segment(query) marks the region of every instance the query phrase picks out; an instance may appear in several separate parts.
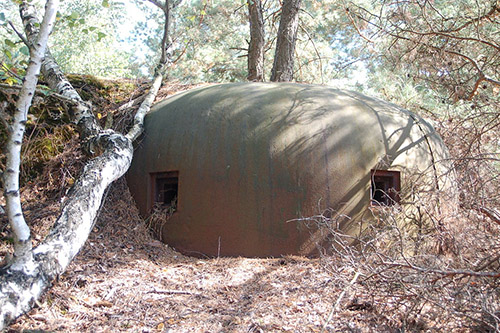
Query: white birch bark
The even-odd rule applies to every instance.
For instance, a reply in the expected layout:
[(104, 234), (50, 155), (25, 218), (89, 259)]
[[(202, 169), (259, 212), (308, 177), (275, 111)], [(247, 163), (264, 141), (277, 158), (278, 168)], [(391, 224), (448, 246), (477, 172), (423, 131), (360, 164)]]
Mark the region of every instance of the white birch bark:
[(166, 68), (168, 61), (169, 36), (170, 16), (170, 4), (169, 0), (165, 0), (163, 4), (156, 0), (148, 0), (163, 11), (164, 15), (164, 32), (161, 44), (161, 56), (158, 65), (155, 70), (155, 77), (153, 80), (150, 90), (135, 115), (133, 125), (125, 137), (133, 141), (143, 132), (143, 126), (144, 118), (149, 111), (161, 86), (164, 75), (163, 74)]
[(128, 140), (134, 141), (142, 133), (143, 129), (144, 118), (149, 111), (151, 107), (158, 92), (162, 82), (163, 76), (162, 74), (158, 74), (154, 79), (150, 90), (135, 115), (134, 120), (133, 126), (127, 134), (126, 136)]
[[(47, 49), (42, 66), (42, 72), (50, 87), (60, 94), (72, 100), (72, 109), (70, 115), (74, 123), (78, 126), (83, 144), (91, 142), (90, 149), (92, 153), (101, 152), (98, 156), (89, 161), (73, 187), (69, 192), (60, 216), (59, 216), (46, 239), (37, 247), (24, 256), (16, 257), (11, 265), (0, 269), (0, 330), (4, 330), (12, 320), (29, 310), (34, 303), (50, 285), (52, 280), (64, 272), (71, 261), (85, 243), (91, 231), (99, 210), (104, 192), (108, 185), (123, 175), (130, 166), (133, 153), (132, 141), (142, 133), (142, 124), (144, 117), (148, 112), (161, 84), (165, 67), (167, 62), (166, 53), (168, 38), (164, 37), (162, 44), (162, 60), (158, 66), (152, 87), (134, 120), (134, 124), (127, 136), (108, 130), (101, 129), (91, 111), (91, 105), (83, 101), (64, 75)], [(30, 3), (23, 1), (20, 10), (28, 39), (32, 44), (38, 34), (36, 16)], [(26, 256), (32, 256), (32, 264), (30, 269), (13, 269), (13, 267), (25, 267)], [(168, 33), (168, 18), (164, 32)], [(169, 11), (162, 8), (167, 18)]]
[(46, 5), (44, 18), (41, 25), (40, 32), (34, 40), (30, 48), (30, 61), (26, 71), (25, 80), (18, 97), (16, 108), (12, 125), (9, 129), (9, 136), (6, 148), (7, 153), (6, 168), (4, 174), (4, 190), (6, 201), (6, 208), (8, 219), (14, 235), (14, 257), (23, 258), (23, 261), (15, 261), (11, 269), (26, 270), (27, 273), (33, 270), (33, 266), (31, 252), (32, 247), (31, 243), (30, 230), (24, 218), (21, 203), (19, 189), (19, 178), (21, 158), (21, 147), (24, 135), (28, 111), (31, 104), (38, 80), (38, 76), (40, 72), (42, 60), (46, 50), (48, 38), (54, 23), (58, 5), (58, 0), (48, 0)]
[[(50, 88), (59, 94), (72, 100), (69, 111), (71, 120), (77, 125), (82, 140), (85, 141), (92, 137), (97, 135), (100, 129), (96, 119), (92, 113), (91, 105), (83, 100), (68, 80), (54, 59), (49, 49), (47, 49), (42, 64), (42, 73)], [(39, 24), (36, 14), (36, 10), (32, 3), (24, 1), (20, 5), (20, 13), (26, 35), (29, 42), (33, 43), (39, 32)]]
[(29, 273), (11, 269), (12, 266), (0, 270), (0, 330), (5, 329), (9, 322), (13, 320), (30, 309), (35, 302), (58, 275), (62, 274), (88, 238), (101, 203), (104, 192), (108, 185), (125, 173), (129, 166), (131, 161), (133, 150), (131, 143), (120, 135), (109, 135), (106, 152), (87, 163), (82, 174), (77, 181), (71, 191), (61, 213), (47, 238), (37, 247), (33, 250), (34, 268)]

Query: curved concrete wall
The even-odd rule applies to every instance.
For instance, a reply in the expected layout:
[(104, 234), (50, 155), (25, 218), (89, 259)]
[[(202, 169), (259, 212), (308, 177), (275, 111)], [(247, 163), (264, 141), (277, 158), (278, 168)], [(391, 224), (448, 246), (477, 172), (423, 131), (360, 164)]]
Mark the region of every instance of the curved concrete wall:
[(415, 115), (394, 105), (353, 92), (312, 85), (263, 83), (241, 83), (211, 86), (188, 91), (171, 97), (156, 105), (146, 118), (144, 135), (138, 145), (128, 176), (129, 186), (142, 213), (147, 214), (153, 203), (151, 193), (151, 173), (178, 171), (178, 208), (163, 229), (163, 239), (170, 245), (185, 253), (213, 255), (276, 256), (288, 254), (310, 254), (315, 250), (310, 230), (300, 223), (289, 220), (319, 214), (322, 209), (329, 208), (352, 217), (343, 227), (347, 232), (351, 228), (358, 228), (356, 222), (367, 216), (370, 203), (370, 170), (377, 168), (401, 171), (401, 180), (403, 185), (408, 172), (429, 172), (431, 183), (436, 181), (439, 171), (432, 167), (432, 161), (446, 158), (446, 149), (431, 125)]

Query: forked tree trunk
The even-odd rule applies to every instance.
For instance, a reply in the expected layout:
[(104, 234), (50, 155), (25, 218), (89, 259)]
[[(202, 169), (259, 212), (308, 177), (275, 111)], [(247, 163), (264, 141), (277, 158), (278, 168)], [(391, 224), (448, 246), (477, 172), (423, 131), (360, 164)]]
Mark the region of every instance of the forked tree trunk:
[(260, 82), (264, 80), (264, 52), (265, 40), (264, 38), (265, 34), (261, 0), (248, 0), (248, 1), (250, 32), (250, 41), (248, 51), (248, 74), (247, 79), (250, 81), (255, 81)]
[(283, 2), (280, 22), (277, 39), (276, 48), (271, 76), (271, 81), (276, 82), (285, 82), (292, 81), (293, 77), (294, 57), (295, 48), (299, 19), (299, 13), (301, 2), (301, 0), (284, 0)]
[[(71, 261), (83, 246), (91, 231), (99, 210), (105, 189), (115, 180), (122, 176), (130, 166), (133, 153), (132, 141), (141, 134), (144, 116), (148, 112), (161, 84), (167, 61), (165, 54), (157, 68), (154, 83), (134, 120), (134, 124), (127, 136), (110, 130), (102, 130), (91, 111), (91, 105), (83, 101), (66, 78), (47, 49), (42, 66), (42, 70), (45, 78), (51, 88), (68, 99), (70, 106), (70, 117), (77, 126), (82, 140), (86, 145), (88, 152), (98, 156), (87, 162), (82, 173), (68, 194), (60, 216), (56, 220), (47, 238), (34, 249), (14, 258), (12, 262), (0, 269), (0, 330), (4, 330), (11, 321), (29, 310), (56, 277), (64, 272)], [(34, 8), (30, 2), (24, 1), (19, 7), (28, 41), (36, 46), (39, 26), (34, 12)], [(166, 54), (166, 38), (163, 38), (162, 53)], [(160, 6), (168, 18), (168, 10)], [(169, 7), (169, 0), (164, 5)], [(25, 262), (31, 263), (28, 267)]]

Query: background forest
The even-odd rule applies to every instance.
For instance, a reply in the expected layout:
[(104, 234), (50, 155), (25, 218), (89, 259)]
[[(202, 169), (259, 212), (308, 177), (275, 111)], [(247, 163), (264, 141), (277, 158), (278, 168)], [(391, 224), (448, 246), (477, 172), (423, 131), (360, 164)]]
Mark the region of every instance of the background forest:
[[(397, 104), (430, 120), (444, 139), (451, 153), (459, 194), (459, 210), (442, 216), (433, 216), (434, 228), (425, 235), (432, 240), (433, 248), (417, 251), (409, 259), (397, 251), (416, 239), (402, 240), (391, 227), (391, 212), (387, 218), (388, 225), (376, 230), (382, 237), (359, 252), (345, 248), (320, 262), (330, 276), (335, 276), (336, 293), (332, 297), (333, 309), (321, 315), (323, 322), (312, 324), (310, 331), (324, 329), (381, 330), (429, 330), (500, 331), (500, 290), (498, 285), (500, 265), (500, 155), (500, 2), (496, 0), (479, 1), (467, 0), (449, 1), (429, 0), (391, 1), (301, 0), (293, 69), (293, 81), (328, 85), (339, 88), (356, 90)], [(123, 129), (132, 116), (119, 107), (127, 101), (126, 93), (132, 100), (144, 93), (144, 80), (154, 77), (163, 31), (163, 13), (149, 1), (65, 0), (61, 4), (49, 45), (55, 59), (85, 99), (92, 99), (97, 106), (94, 114), (103, 125)], [(246, 81), (249, 77), (248, 56), (252, 51), (250, 41), (249, 7), (256, 4), (261, 8), (264, 37), (263, 81), (270, 81), (281, 15), (282, 1), (185, 0), (172, 2), (165, 85), (172, 90), (201, 83)], [(44, 185), (57, 183), (59, 187), (51, 193), (57, 201), (72, 184), (84, 158), (76, 151), (65, 151), (66, 146), (75, 139), (75, 133), (60, 102), (51, 101), (51, 89), (41, 83), (39, 97), (34, 104), (35, 113), (27, 122), (27, 142), (24, 151), (21, 185), (31, 185), (43, 179)], [(5, 169), (4, 145), (6, 141), (10, 106), (15, 98), (8, 88), (22, 85), (30, 51), (19, 37), (23, 29), (19, 17), (17, 0), (0, 2), (0, 114), (2, 121), (0, 128), (0, 171)], [(372, 311), (371, 324), (342, 326), (338, 311), (343, 297), (348, 298), (349, 293), (365, 296), (351, 298), (344, 310), (352, 306), (357, 311)], [(279, 330), (271, 324), (258, 322), (248, 316), (241, 322), (230, 321), (229, 327), (244, 327), (249, 331)], [(180, 323), (156, 320), (148, 326), (160, 330)], [(2, 220), (2, 241), (7, 244), (10, 238), (7, 221)], [(261, 266), (290, 265), (288, 258), (285, 263), (261, 262)], [(81, 276), (69, 275), (68, 282), (79, 283)], [(47, 172), (47, 165), (60, 170), (56, 176)], [(297, 269), (312, 265), (299, 260)], [(33, 0), (43, 14), (44, 3)], [(97, 248), (83, 251), (99, 256)], [(394, 316), (388, 319), (383, 312), (394, 311)], [(114, 123), (105, 121), (114, 113)], [(80, 260), (76, 267), (87, 266)]]

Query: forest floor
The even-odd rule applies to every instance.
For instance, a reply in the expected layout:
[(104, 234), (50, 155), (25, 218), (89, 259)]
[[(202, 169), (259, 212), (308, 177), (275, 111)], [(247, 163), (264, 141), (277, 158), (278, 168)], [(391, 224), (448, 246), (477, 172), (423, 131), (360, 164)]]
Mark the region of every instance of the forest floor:
[[(405, 326), (386, 298), (366, 295), (364, 289), (349, 285), (356, 272), (346, 270), (343, 274), (332, 273), (326, 259), (310, 259), (302, 257), (288, 257), (267, 259), (233, 258), (202, 259), (185, 256), (151, 237), (148, 228), (138, 214), (124, 180), (120, 181), (112, 186), (95, 227), (87, 243), (63, 275), (57, 280), (33, 310), (20, 318), (9, 327), (11, 332), (56, 331), (114, 332), (118, 331), (143, 332), (319, 332), (325, 327), (326, 331), (378, 332), (395, 331)], [(56, 213), (58, 204), (36, 206), (35, 199), (27, 208), (27, 212), (36, 215)]]
[[(480, 331), (446, 313), (443, 309), (428, 302), (407, 302), (408, 299), (418, 299), (409, 286), (406, 294), (400, 292), (400, 286), (389, 287), (382, 285), (370, 289), (362, 282), (367, 274), (361, 274), (355, 284), (356, 266), (335, 266), (329, 257), (315, 259), (293, 256), (263, 259), (247, 258), (209, 258), (203, 259), (185, 256), (152, 237), (147, 225), (140, 216), (127, 187), (125, 179), (121, 179), (111, 186), (97, 222), (86, 244), (67, 270), (29, 313), (21, 317), (9, 327), (8, 332), (286, 332), (367, 332), (446, 331), (462, 332)], [(32, 217), (38, 216), (38, 223), (32, 226), (36, 241), (47, 231), (43, 219), (55, 219), (60, 205), (59, 201), (43, 202), (35, 186), (24, 192), (27, 198), (26, 213)], [(5, 243), (0, 249), (5, 254)]]

